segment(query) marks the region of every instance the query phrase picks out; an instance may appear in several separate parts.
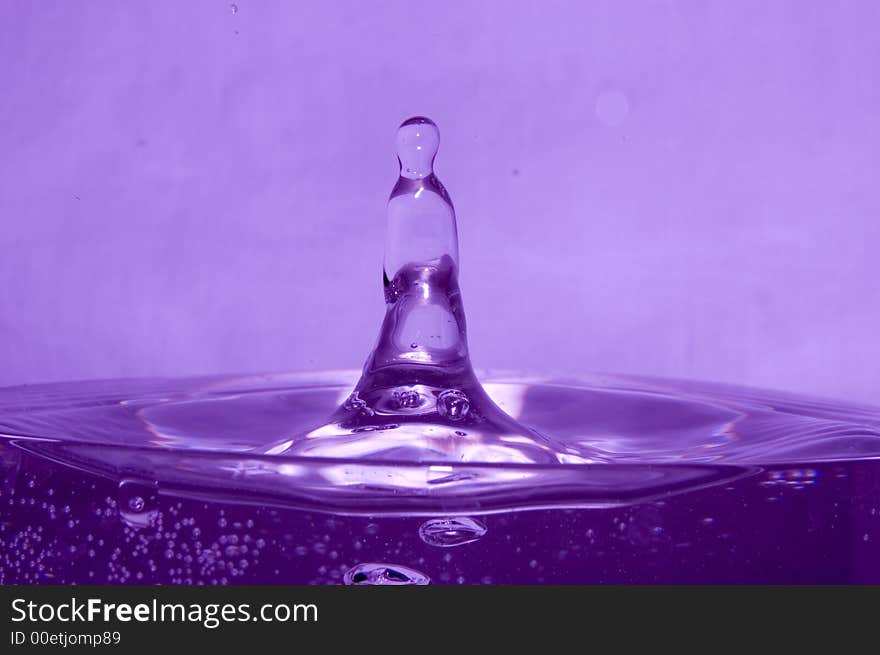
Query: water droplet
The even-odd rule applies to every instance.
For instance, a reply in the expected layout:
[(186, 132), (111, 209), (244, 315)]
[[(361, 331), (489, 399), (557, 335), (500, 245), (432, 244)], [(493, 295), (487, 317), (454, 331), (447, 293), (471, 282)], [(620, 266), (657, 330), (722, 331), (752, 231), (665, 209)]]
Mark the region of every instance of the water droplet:
[(348, 570), (344, 575), (343, 580), (346, 585), (365, 585), (388, 586), (417, 585), (427, 585), (431, 582), (428, 576), (414, 569), (402, 565), (381, 563), (362, 563)]
[(397, 152), (401, 167), (401, 176), (411, 179), (420, 179), (428, 176), (433, 173), (433, 162), (439, 148), (439, 131), (435, 123), (426, 117), (413, 117), (404, 122), (400, 127), (397, 134)]
[(440, 415), (452, 421), (459, 421), (465, 418), (470, 408), (470, 403), (468, 397), (462, 392), (456, 389), (448, 389), (439, 395), (437, 401), (437, 407)]
[(158, 518), (158, 488), (155, 484), (145, 481), (128, 479), (120, 482), (117, 491), (117, 503), (122, 521), (129, 527), (135, 529), (140, 529), (153, 526)]
[(428, 520), (420, 526), (419, 533), (421, 540), (428, 545), (443, 548), (458, 546), (474, 542), (486, 534), (488, 528), (481, 522), (469, 517), (453, 517), (449, 518), (440, 518)]
[[(487, 456), (492, 461), (557, 463), (577, 457), (571, 450), (506, 415), (480, 387), (469, 360), (464, 311), (458, 282), (459, 256), (456, 216), (450, 196), (435, 174), (433, 163), (439, 144), (439, 131), (431, 119), (418, 116), (402, 122), (396, 136), (399, 174), (388, 200), (382, 277), (386, 303), (385, 314), (379, 336), (352, 394), (320, 425), (266, 447), (266, 453), (317, 457), (358, 457), (362, 459), (397, 459), (402, 456), (418, 461), (475, 461)], [(406, 425), (394, 434), (381, 434), (390, 428), (388, 416), (406, 416)], [(455, 434), (448, 429), (457, 423), (468, 427), (468, 434)], [(430, 475), (427, 484), (439, 483), (438, 476)], [(421, 395), (396, 393), (414, 389)]]

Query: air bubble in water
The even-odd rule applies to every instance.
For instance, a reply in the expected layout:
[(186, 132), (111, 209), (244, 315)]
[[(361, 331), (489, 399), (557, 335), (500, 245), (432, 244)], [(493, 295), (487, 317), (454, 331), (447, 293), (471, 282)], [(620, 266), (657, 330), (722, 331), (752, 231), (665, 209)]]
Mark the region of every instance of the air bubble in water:
[(119, 483), (117, 494), (117, 502), (121, 519), (128, 526), (134, 529), (140, 529), (152, 526), (158, 516), (158, 490), (156, 485), (148, 482), (127, 479)]
[(397, 564), (375, 563), (362, 563), (348, 570), (342, 579), (346, 585), (402, 586), (407, 585), (427, 585), (431, 582), (428, 576), (414, 569)]
[(470, 403), (468, 397), (462, 392), (456, 389), (448, 389), (439, 395), (437, 401), (437, 407), (440, 415), (452, 421), (458, 421), (464, 419), (470, 408)]
[(481, 522), (469, 517), (434, 518), (422, 524), (419, 529), (419, 534), (422, 541), (431, 546), (446, 548), (463, 545), (477, 541), (486, 534), (488, 528)]

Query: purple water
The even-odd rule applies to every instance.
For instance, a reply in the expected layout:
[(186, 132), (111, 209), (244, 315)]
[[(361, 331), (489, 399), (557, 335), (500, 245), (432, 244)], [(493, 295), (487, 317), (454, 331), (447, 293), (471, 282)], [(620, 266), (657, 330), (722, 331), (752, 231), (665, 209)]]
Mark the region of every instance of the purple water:
[(397, 135), (401, 174), (389, 201), (384, 273), (386, 317), (362, 372), (72, 383), (0, 389), (0, 583), (373, 584), (880, 582), (877, 523), (880, 502), (880, 409), (712, 384), (605, 375), (565, 381), (518, 375), (486, 375), (482, 385), (471, 368), (458, 278), (459, 262), (455, 215), (450, 198), (431, 169), (440, 134), (427, 118), (405, 121)]

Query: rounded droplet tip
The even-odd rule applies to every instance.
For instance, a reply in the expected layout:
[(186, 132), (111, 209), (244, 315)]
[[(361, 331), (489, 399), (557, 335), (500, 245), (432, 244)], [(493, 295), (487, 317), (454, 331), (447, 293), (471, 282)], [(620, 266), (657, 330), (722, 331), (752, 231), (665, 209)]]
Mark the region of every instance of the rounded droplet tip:
[(421, 179), (433, 173), (433, 161), (439, 146), (439, 130), (436, 125), (431, 119), (419, 115), (408, 119), (401, 124), (398, 130), (396, 142), (401, 176), (413, 179)]
[(436, 129), (437, 127), (433, 120), (427, 117), (423, 116), (414, 116), (407, 119), (401, 123), (400, 128), (402, 128), (413, 125), (428, 125), (432, 126)]

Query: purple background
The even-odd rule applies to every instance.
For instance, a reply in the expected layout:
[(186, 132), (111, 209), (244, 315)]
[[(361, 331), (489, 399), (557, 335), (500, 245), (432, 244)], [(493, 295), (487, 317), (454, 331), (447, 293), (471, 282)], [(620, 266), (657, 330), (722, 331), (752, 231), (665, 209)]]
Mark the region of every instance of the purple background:
[(594, 370), (705, 378), (880, 402), (880, 300), (878, 296), (880, 97), (880, 3), (779, 1), (316, 3), (240, 0), (235, 14), (227, 2), (40, 2), (1, 0), (0, 14), (0, 385), (77, 378), (359, 367), (374, 340), (383, 311), (380, 272), (385, 200), (397, 174), (392, 141), (397, 122), (419, 112), (437, 120), (443, 137), (437, 169), (456, 203), (462, 240), (463, 288), (475, 365), (567, 374)]

